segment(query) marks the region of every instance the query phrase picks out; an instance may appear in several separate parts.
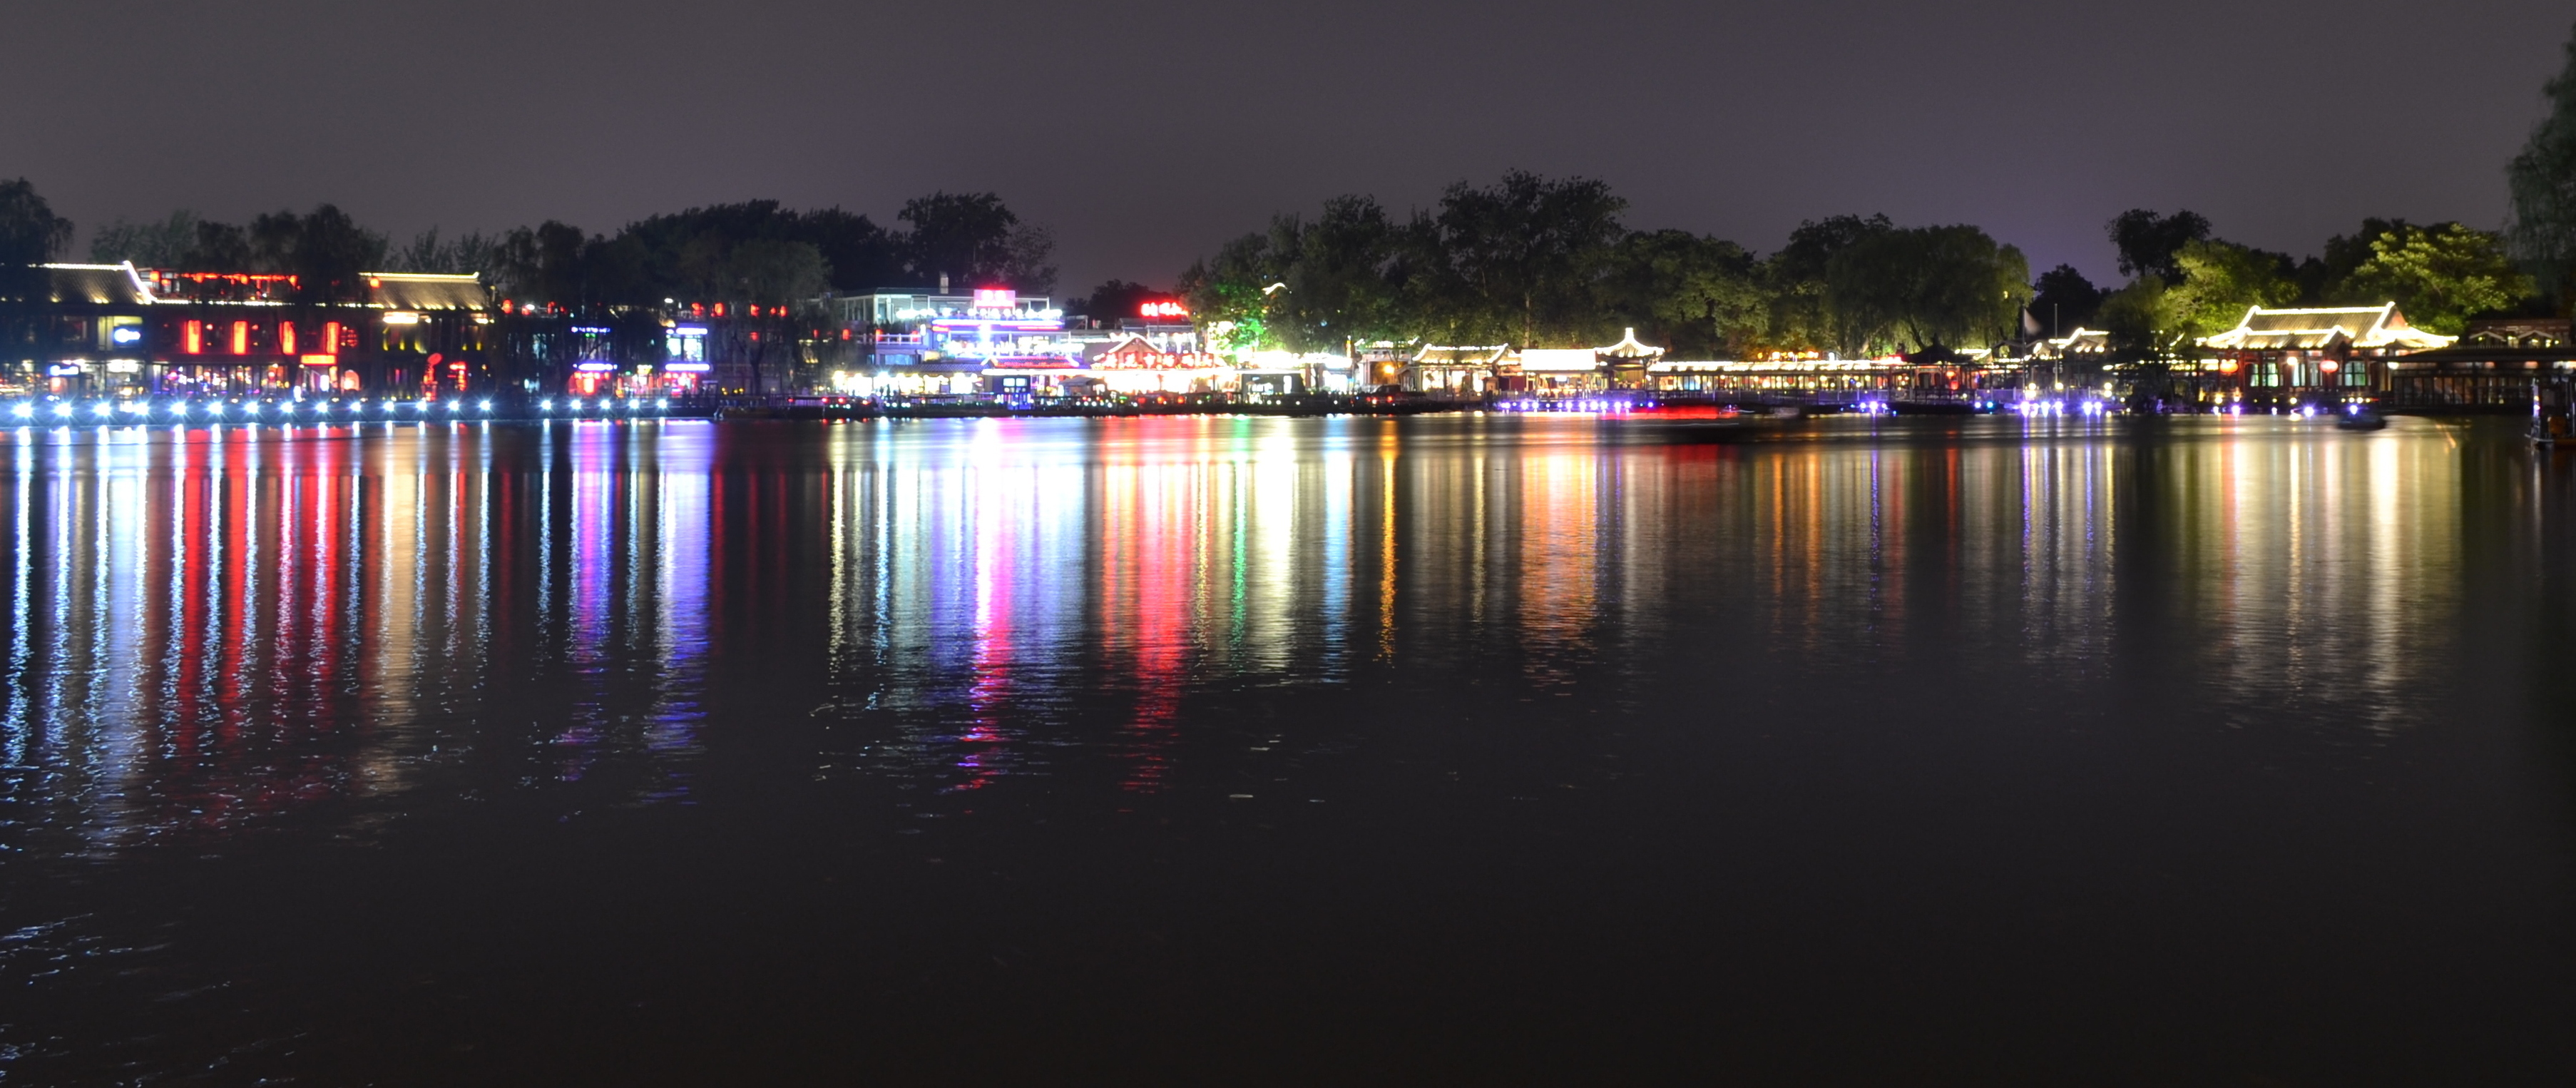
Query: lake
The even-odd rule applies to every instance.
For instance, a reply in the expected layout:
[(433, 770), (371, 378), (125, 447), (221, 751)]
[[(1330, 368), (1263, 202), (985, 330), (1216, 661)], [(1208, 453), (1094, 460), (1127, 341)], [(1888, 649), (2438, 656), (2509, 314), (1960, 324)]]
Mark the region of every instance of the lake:
[(2403, 420), (2373, 434), (2278, 418), (1829, 420), (1787, 426), (1469, 413), (1396, 419), (1165, 418), (824, 424), (653, 422), (0, 432), (0, 982), (0, 1083), (1574, 1083), (1673, 1077), (1761, 1083), (2566, 1083), (2576, 1062), (2576, 459), (2528, 450), (2513, 423)]

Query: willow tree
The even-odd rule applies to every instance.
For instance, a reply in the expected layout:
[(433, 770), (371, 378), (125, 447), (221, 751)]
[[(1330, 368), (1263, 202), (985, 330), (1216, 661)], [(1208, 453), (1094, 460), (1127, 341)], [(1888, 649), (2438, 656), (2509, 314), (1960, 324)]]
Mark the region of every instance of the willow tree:
[(2559, 74), (2544, 86), (2544, 96), (2551, 106), (2548, 115), (2534, 128), (2523, 149), (2507, 167), (2513, 215), (2508, 236), (2515, 256), (2537, 277), (2542, 289), (2562, 311), (2566, 308), (2571, 271), (2576, 271), (2576, 35), (2565, 46), (2566, 61)]
[(57, 215), (25, 178), (0, 182), (0, 296), (27, 296), (43, 289), (46, 274), (32, 266), (54, 261), (69, 247), (73, 232), (72, 222)]

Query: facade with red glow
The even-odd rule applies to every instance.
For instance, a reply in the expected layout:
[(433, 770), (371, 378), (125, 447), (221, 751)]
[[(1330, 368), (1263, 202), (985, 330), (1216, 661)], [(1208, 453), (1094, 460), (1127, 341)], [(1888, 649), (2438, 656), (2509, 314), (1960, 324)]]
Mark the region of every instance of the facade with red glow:
[(17, 394), (164, 396), (306, 395), (429, 396), (488, 388), (495, 382), (488, 348), (493, 309), (475, 276), (369, 273), (359, 299), (320, 302), (307, 297), (294, 277), (280, 274), (171, 272), (116, 265), (43, 265), (43, 295), (0, 302), (0, 387)]

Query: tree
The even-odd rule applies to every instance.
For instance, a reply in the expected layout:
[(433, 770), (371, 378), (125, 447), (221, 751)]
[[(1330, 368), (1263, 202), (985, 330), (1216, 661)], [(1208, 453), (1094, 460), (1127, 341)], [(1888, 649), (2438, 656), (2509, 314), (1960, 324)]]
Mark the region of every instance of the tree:
[(1454, 335), (1480, 340), (1490, 337), (1529, 346), (1579, 335), (1618, 242), (1626, 233), (1619, 219), (1627, 204), (1602, 182), (1583, 178), (1552, 180), (1514, 169), (1493, 186), (1478, 188), (1459, 181), (1446, 190), (1431, 224), (1435, 261), (1434, 295)]
[(798, 239), (814, 246), (830, 272), (830, 288), (844, 294), (861, 294), (897, 284), (903, 277), (903, 258), (898, 240), (863, 214), (851, 213), (837, 207), (803, 212), (797, 221)]
[(2062, 336), (2092, 320), (2101, 308), (2107, 293), (2094, 285), (2071, 265), (2062, 264), (2038, 276), (2028, 310), (2050, 336)]
[(1240, 352), (1274, 346), (1267, 322), (1268, 303), (1281, 268), (1272, 253), (1270, 234), (1254, 233), (1241, 236), (1220, 246), (1212, 258), (1193, 263), (1181, 276), (1177, 287), (1198, 325), (1210, 350), (1220, 353)]
[(2296, 302), (2301, 292), (2288, 256), (2217, 240), (2194, 240), (2177, 249), (2173, 260), (2182, 277), (2167, 292), (2169, 323), (2165, 331), (2193, 338), (2211, 335), (2235, 326), (2251, 306), (2276, 307)]
[(482, 274), (489, 283), (496, 277), (496, 258), (501, 239), (478, 232), (471, 232), (451, 238), (443, 237), (440, 228), (432, 227), (415, 236), (413, 240), (388, 252), (384, 267), (385, 271), (440, 274)]
[(334, 205), (325, 203), (302, 217), (288, 209), (256, 216), (246, 232), (219, 224), (200, 224), (199, 246), (192, 246), (186, 260), (192, 265), (205, 258), (203, 271), (253, 271), (296, 276), (300, 299), (309, 302), (354, 301), (366, 295), (362, 272), (381, 266), (389, 245), (384, 236), (365, 229)]
[(195, 240), (199, 218), (188, 209), (172, 211), (165, 219), (133, 222), (120, 218), (99, 229), (93, 237), (89, 249), (90, 260), (99, 263), (115, 263), (129, 261), (139, 268), (178, 269)]
[(769, 239), (756, 239), (737, 245), (726, 258), (720, 288), (714, 296), (767, 306), (802, 305), (823, 293), (830, 274), (819, 250), (812, 243)]
[(499, 242), (495, 261), (500, 273), (494, 285), (508, 301), (548, 303), (576, 309), (588, 301), (587, 278), (582, 260), (589, 240), (579, 228), (550, 219), (534, 229), (523, 227), (508, 231)]
[(1770, 333), (1772, 299), (1758, 262), (1750, 253), (1731, 241), (1669, 229), (1631, 234), (1620, 243), (1615, 306), (1629, 323), (1651, 330), (1657, 341), (1686, 356), (1737, 357)]
[(203, 272), (241, 272), (254, 270), (250, 243), (246, 232), (238, 225), (209, 221), (195, 223), (194, 238), (180, 257), (179, 266), (182, 271)]
[(2175, 257), (2186, 244), (2211, 238), (2211, 224), (2205, 217), (2185, 209), (2164, 217), (2149, 209), (2132, 209), (2114, 217), (2105, 228), (2118, 251), (2118, 271), (2131, 276), (2156, 275), (2171, 286), (2181, 283), (2182, 273)]
[(56, 214), (25, 178), (0, 183), (0, 297), (28, 297), (47, 288), (47, 274), (31, 266), (53, 262), (69, 247), (74, 229), (71, 221)]
[(2111, 358), (2126, 362), (2148, 362), (2167, 359), (2183, 340), (2173, 292), (2162, 279), (2152, 275), (2139, 277), (2120, 289), (2106, 294), (2096, 317), (2107, 337)]
[(1826, 268), (1826, 301), (1838, 324), (1854, 334), (1853, 347), (1870, 346), (1883, 337), (1922, 348), (1997, 340), (2011, 333), (2030, 294), (2027, 261), (2015, 247), (2000, 245), (1976, 226), (1952, 225), (1875, 232), (1837, 254)]
[(2403, 219), (2382, 219), (2373, 217), (2365, 219), (2354, 234), (2331, 236), (2325, 244), (2322, 259), (2310, 258), (2299, 265), (2296, 275), (2300, 283), (2302, 304), (2321, 306), (2347, 305), (2381, 301), (2386, 299), (2366, 300), (2355, 297), (2349, 289), (2350, 276), (2372, 255), (2372, 244), (2381, 237), (2409, 226)]
[(1327, 200), (1317, 218), (1307, 222), (1291, 215), (1274, 219), (1271, 244), (1281, 288), (1268, 296), (1267, 315), (1270, 327), (1286, 347), (1299, 351), (1341, 351), (1350, 340), (1369, 341), (1397, 336), (1400, 304), (1389, 276), (1399, 243), (1398, 231), (1381, 206), (1371, 197), (1344, 194)]
[(2564, 46), (2565, 61), (2559, 74), (2543, 86), (2549, 114), (2533, 129), (2523, 149), (2509, 164), (2507, 173), (2511, 204), (2510, 242), (2513, 254), (2538, 278), (2543, 290), (2562, 313), (2567, 307), (2572, 273), (2576, 273), (2576, 34)]
[(324, 203), (300, 219), (288, 268), (299, 277), (300, 292), (307, 301), (357, 301), (367, 295), (363, 272), (381, 266), (388, 246), (384, 236), (362, 227), (334, 205)]
[(1133, 283), (1113, 278), (1097, 286), (1087, 297), (1073, 301), (1068, 308), (1076, 313), (1113, 326), (1120, 320), (1141, 317), (1141, 306), (1147, 301), (1167, 297), (1168, 293), (1140, 283)]
[(1832, 311), (1827, 302), (1827, 274), (1836, 257), (1855, 246), (1897, 229), (1886, 215), (1844, 215), (1804, 222), (1792, 232), (1787, 244), (1770, 258), (1764, 268), (1772, 301), (1771, 336), (1784, 347), (1837, 351), (1856, 356), (1867, 349), (1868, 330), (1857, 328)]
[(950, 194), (943, 191), (908, 201), (896, 217), (911, 228), (904, 242), (909, 273), (925, 285), (947, 275), (953, 291), (983, 286), (1008, 286), (1033, 292), (1051, 285), (1054, 269), (1044, 264), (1054, 243), (1044, 232), (1022, 233), (1019, 218), (993, 193)]
[(2362, 305), (2394, 300), (2413, 324), (2442, 335), (2458, 335), (2469, 317), (2510, 308), (2534, 291), (2533, 280), (2508, 259), (2503, 236), (2450, 222), (2424, 227), (2402, 225), (2371, 240), (2370, 253), (2347, 278), (2345, 292)]

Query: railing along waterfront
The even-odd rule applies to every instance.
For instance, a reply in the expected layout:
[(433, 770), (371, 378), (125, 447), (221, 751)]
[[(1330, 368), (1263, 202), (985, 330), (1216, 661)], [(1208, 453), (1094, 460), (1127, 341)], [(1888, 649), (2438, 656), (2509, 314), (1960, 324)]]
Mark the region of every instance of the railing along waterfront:
[(28, 428), (233, 424), (340, 424), (366, 422), (411, 422), (422, 423), (561, 418), (659, 418), (679, 414), (704, 414), (698, 406), (664, 397), (514, 398), (469, 395), (435, 399), (295, 398), (128, 398), (106, 399), (41, 398), (10, 401), (0, 408), (0, 426)]

